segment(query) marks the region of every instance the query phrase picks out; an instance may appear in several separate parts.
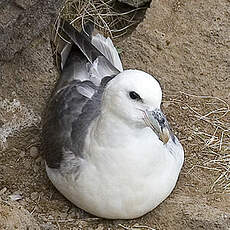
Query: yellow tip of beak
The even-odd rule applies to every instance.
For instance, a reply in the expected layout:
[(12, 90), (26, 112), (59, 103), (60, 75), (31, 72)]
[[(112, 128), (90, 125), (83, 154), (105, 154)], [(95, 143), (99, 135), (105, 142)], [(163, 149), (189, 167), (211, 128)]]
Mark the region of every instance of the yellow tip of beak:
[(159, 136), (160, 140), (165, 144), (169, 141), (170, 136), (169, 129), (165, 127), (164, 127), (162, 131)]

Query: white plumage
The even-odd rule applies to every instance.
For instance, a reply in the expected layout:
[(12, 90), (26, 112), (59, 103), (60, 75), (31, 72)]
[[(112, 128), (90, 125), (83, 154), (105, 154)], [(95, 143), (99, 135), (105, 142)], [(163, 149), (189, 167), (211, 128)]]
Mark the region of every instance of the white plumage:
[[(105, 84), (102, 93), (100, 88), (94, 92), (94, 87), (88, 85), (77, 86), (77, 93), (87, 97), (91, 104), (100, 102), (97, 113), (88, 123), (87, 129), (83, 129), (82, 134), (85, 130), (82, 147), (80, 153), (74, 152), (74, 140), (71, 147), (62, 146), (62, 158), (58, 167), (54, 166), (48, 157), (46, 169), (48, 176), (57, 189), (68, 199), (76, 205), (88, 212), (100, 217), (115, 219), (127, 219), (139, 217), (152, 210), (164, 200), (172, 191), (178, 178), (184, 159), (183, 148), (171, 131), (167, 121), (160, 109), (162, 93), (159, 83), (150, 75), (142, 71), (136, 70), (123, 70), (119, 56), (110, 39), (106, 39), (100, 35), (92, 36), (92, 43), (110, 62), (120, 72)], [(103, 77), (114, 75), (114, 70), (108, 65), (103, 57), (99, 56), (92, 63), (86, 62), (88, 72), (83, 74), (96, 86), (100, 86)], [(80, 116), (93, 111), (83, 107)], [(101, 97), (93, 98), (101, 92)], [(96, 104), (90, 106), (95, 110)], [(73, 125), (71, 129), (78, 129)], [(75, 136), (81, 137), (79, 133)]]

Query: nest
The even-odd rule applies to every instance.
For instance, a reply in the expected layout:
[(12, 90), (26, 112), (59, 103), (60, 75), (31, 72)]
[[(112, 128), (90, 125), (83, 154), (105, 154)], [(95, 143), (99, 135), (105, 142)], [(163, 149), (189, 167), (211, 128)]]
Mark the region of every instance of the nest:
[(145, 7), (137, 8), (133, 8), (127, 5), (125, 5), (114, 0), (90, 0), (86, 1), (82, 0), (67, 0), (63, 8), (58, 16), (68, 21), (80, 30), (87, 21), (92, 21), (100, 32), (102, 32), (105, 36), (109, 36), (114, 39), (121, 37), (128, 33), (143, 20), (145, 12), (147, 8)]
[[(63, 43), (68, 42), (59, 32), (61, 18), (67, 21), (75, 27), (79, 31), (81, 31), (85, 23), (90, 21), (94, 23), (96, 29), (106, 37), (108, 36), (114, 40), (118, 39), (122, 39), (125, 35), (129, 35), (139, 23), (143, 20), (147, 7), (133, 8), (127, 5), (122, 4), (115, 0), (90, 0), (86, 1), (82, 0), (67, 0), (64, 5), (59, 14), (55, 22), (52, 33), (52, 43), (53, 56), (56, 61), (56, 65), (60, 71), (60, 59), (59, 55), (63, 47)], [(119, 53), (123, 52), (117, 47), (118, 54)]]

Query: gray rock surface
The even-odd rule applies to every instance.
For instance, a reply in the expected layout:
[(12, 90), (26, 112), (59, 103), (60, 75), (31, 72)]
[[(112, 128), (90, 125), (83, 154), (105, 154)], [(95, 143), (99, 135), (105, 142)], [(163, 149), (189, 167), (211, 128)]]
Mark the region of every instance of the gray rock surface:
[(39, 36), (42, 32), (46, 31), (51, 22), (53, 22), (57, 14), (57, 11), (60, 7), (64, 0), (49, 0), (45, 1), (27, 0), (5, 0), (0, 3), (0, 61), (9, 61), (14, 57), (15, 53), (20, 52), (24, 48), (28, 46), (34, 38)]
[[(207, 192), (215, 180), (217, 175), (210, 171), (195, 167), (204, 156), (202, 152), (204, 148), (196, 138), (185, 139), (191, 135), (191, 112), (177, 104), (179, 99), (174, 101), (172, 96), (181, 91), (197, 95), (210, 95), (230, 102), (229, 53), (230, 22), (229, 18), (230, 6), (230, 0), (173, 1), (169, 0), (160, 1), (153, 0), (150, 8), (147, 12), (144, 22), (140, 24), (130, 37), (116, 44), (122, 51), (121, 55), (125, 68), (132, 68), (141, 69), (156, 76), (161, 82), (164, 94), (168, 96), (163, 104), (169, 116), (173, 130), (177, 132), (183, 142), (186, 151), (185, 164), (181, 175), (174, 191), (159, 207), (143, 217), (135, 220), (116, 221), (88, 218), (87, 214), (79, 210), (74, 213), (69, 213), (70, 204), (53, 186), (46, 176), (44, 163), (40, 156), (32, 157), (37, 155), (37, 149), (33, 149), (32, 156), (30, 150), (33, 146), (39, 146), (39, 118), (44, 108), (58, 76), (52, 55), (48, 29), (49, 25), (55, 18), (55, 14), (52, 15), (52, 9), (56, 9), (55, 3), (60, 4), (60, 0), (55, 1), (19, 0), (4, 0), (0, 4), (0, 68), (0, 229), (98, 229), (122, 230), (127, 229), (148, 229), (169, 230), (230, 229), (230, 215), (229, 194), (211, 194)], [(21, 194), (23, 199), (13, 202), (8, 200), (10, 194)], [(5, 150), (1, 150), (1, 137), (6, 137), (8, 146)], [(200, 128), (207, 131), (206, 124)], [(217, 109), (214, 102), (212, 112)], [(28, 125), (34, 125), (28, 131)], [(204, 114), (211, 111), (205, 109)], [(27, 12), (29, 19), (25, 16)]]
[(7, 147), (7, 138), (24, 129), (38, 124), (48, 96), (45, 89), (53, 87), (54, 82), (58, 76), (52, 55), (52, 50), (50, 44), (50, 31), (64, 0), (50, 0), (46, 1), (30, 0), (17, 0), (5, 1), (0, 2), (0, 90), (0, 147)]

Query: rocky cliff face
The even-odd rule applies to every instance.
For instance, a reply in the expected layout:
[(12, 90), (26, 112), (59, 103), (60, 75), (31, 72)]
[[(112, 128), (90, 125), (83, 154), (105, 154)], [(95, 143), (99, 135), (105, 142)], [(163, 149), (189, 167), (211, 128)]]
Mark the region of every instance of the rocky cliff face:
[[(25, 149), (26, 142), (25, 135), (32, 135), (40, 121), (40, 117), (51, 89), (58, 74), (53, 63), (52, 53), (50, 45), (50, 31), (64, 0), (50, 0), (46, 1), (30, 0), (4, 0), (0, 2), (0, 171), (0, 229), (41, 229), (36, 221), (25, 208), (16, 201), (8, 201), (8, 195), (17, 190), (21, 190), (17, 184), (13, 189), (9, 189), (9, 186), (13, 186), (18, 181), (17, 174), (22, 174), (22, 170), (18, 170), (16, 165), (14, 165), (12, 161), (7, 163), (6, 159), (9, 159), (5, 153), (9, 153), (10, 158), (15, 160), (11, 152), (12, 148)], [(13, 176), (11, 182), (9, 180), (9, 168), (13, 169)], [(32, 130), (26, 132), (24, 130), (29, 128), (33, 126)], [(27, 175), (21, 183), (22, 185), (26, 180)], [(1, 199), (7, 194), (6, 200)], [(10, 140), (11, 136), (15, 137)], [(16, 159), (19, 155), (15, 155)]]
[(63, 0), (50, 0), (46, 1), (26, 0), (3, 0), (0, 4), (0, 61), (8, 61), (14, 58), (14, 55), (29, 46), (32, 41), (43, 33), (47, 32), (49, 26), (55, 19), (62, 3), (63, 3)]
[[(6, 0), (0, 2), (0, 79), (1, 83), (0, 88), (0, 117), (1, 123), (0, 130), (0, 144), (4, 145), (7, 137), (25, 128), (39, 123), (41, 111), (48, 96), (45, 89), (51, 87), (57, 76), (56, 69), (53, 63), (52, 53), (50, 45), (50, 33), (53, 24), (64, 1), (60, 0), (37, 1), (35, 0)], [(9, 110), (11, 111), (9, 115)]]
[[(175, 189), (168, 199), (150, 213), (139, 219), (127, 221), (106, 221), (99, 219), (93, 219), (80, 211), (70, 210), (71, 204), (56, 191), (46, 176), (44, 163), (39, 152), (39, 146), (40, 118), (58, 75), (54, 62), (50, 45), (50, 26), (54, 21), (63, 1), (59, 0), (40, 1), (36, 0), (2, 0), (0, 4), (0, 229), (102, 229), (165, 229), (169, 230), (186, 229), (230, 229), (230, 215), (229, 194), (208, 193), (220, 171), (207, 169), (209, 165), (202, 165), (205, 161), (209, 162), (211, 143), (206, 142), (205, 135), (216, 138), (217, 128), (211, 124), (198, 118), (192, 111), (205, 115), (224, 107), (229, 104), (230, 94), (230, 62), (229, 53), (230, 21), (229, 17), (230, 7), (230, 0), (202, 0), (198, 1), (174, 0), (153, 0), (144, 20), (129, 37), (117, 44), (122, 51), (122, 59), (126, 69), (131, 68), (141, 69), (157, 77), (162, 85), (164, 96), (163, 108), (167, 114), (174, 132), (176, 132), (185, 148), (185, 162), (182, 173)], [(222, 137), (225, 142), (230, 143), (228, 132)], [(223, 102), (227, 102), (219, 107), (217, 96)], [(15, 200), (10, 200), (13, 195), (21, 199)], [(196, 101), (191, 100), (191, 94), (195, 95)], [(209, 96), (213, 96), (214, 101), (208, 101)], [(229, 122), (229, 112), (224, 119)], [(221, 155), (219, 151), (212, 159)], [(185, 92), (182, 98), (180, 91)], [(229, 156), (229, 146), (226, 150)]]

